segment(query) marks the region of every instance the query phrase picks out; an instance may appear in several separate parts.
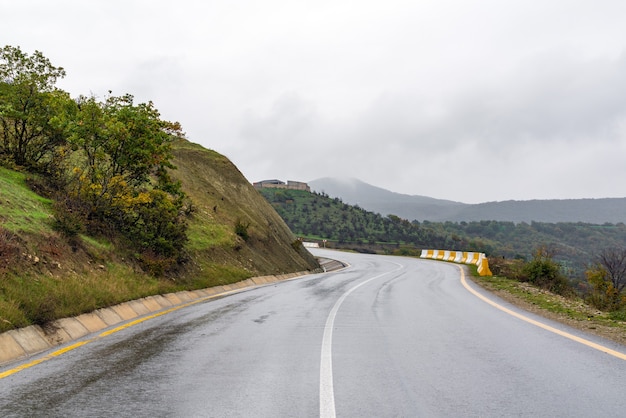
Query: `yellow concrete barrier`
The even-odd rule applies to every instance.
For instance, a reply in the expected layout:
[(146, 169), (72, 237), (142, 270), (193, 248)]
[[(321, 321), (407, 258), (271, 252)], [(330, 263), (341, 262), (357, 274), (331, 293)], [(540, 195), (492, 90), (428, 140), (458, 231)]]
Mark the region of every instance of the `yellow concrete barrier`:
[(419, 258), (433, 259), (438, 260), (449, 261), (464, 264), (472, 264), (478, 266), (478, 272), (480, 276), (492, 276), (492, 273), (489, 268), (488, 260), (484, 253), (470, 252), (463, 252), (444, 250), (423, 249)]

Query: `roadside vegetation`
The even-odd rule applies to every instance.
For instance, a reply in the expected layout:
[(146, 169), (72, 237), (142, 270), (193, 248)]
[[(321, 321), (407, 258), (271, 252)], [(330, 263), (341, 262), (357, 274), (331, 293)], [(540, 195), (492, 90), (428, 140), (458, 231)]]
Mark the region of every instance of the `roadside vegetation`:
[(225, 157), (187, 141), (179, 123), (163, 120), (153, 102), (137, 103), (132, 95), (82, 96), (74, 98), (56, 87), (57, 81), (65, 76), (65, 70), (52, 64), (41, 52), (25, 53), (18, 47), (7, 46), (0, 49), (0, 331), (49, 321), (153, 294), (231, 283), (256, 275), (275, 274), (316, 269), (317, 263), (310, 254), (294, 244), (296, 240), (282, 220)]
[(54, 66), (39, 52), (29, 55), (14, 47), (6, 46), (0, 52), (0, 160), (5, 167), (18, 168), (30, 174), (28, 178), (31, 188), (54, 201), (55, 228), (70, 238), (83, 232), (119, 240), (127, 247), (134, 249), (134, 256), (149, 272), (160, 274), (174, 268), (184, 260), (182, 249), (187, 239), (186, 216), (190, 214), (190, 205), (179, 183), (172, 181), (167, 169), (173, 169), (171, 149), (172, 141), (183, 136), (180, 124), (162, 120), (159, 113), (152, 103), (135, 103), (132, 95), (110, 96), (102, 102), (93, 97), (80, 97), (75, 100), (54, 86), (57, 80), (65, 76), (63, 68)]
[(582, 294), (575, 292), (567, 292), (564, 296), (537, 286), (527, 281), (501, 275), (487, 276), (480, 276), (476, 273), (473, 277), (474, 282), (502, 298), (529, 311), (566, 324), (573, 327), (626, 345), (626, 311), (623, 306), (610, 310), (598, 308), (593, 301), (590, 294)]

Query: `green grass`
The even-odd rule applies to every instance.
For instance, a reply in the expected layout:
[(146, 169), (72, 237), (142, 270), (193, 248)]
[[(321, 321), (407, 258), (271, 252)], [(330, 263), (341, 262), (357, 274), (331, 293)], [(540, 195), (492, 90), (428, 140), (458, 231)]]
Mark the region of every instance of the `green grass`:
[(232, 247), (235, 243), (233, 231), (223, 224), (198, 221), (197, 215), (190, 223), (190, 227), (188, 231), (188, 235), (189, 241), (186, 247), (190, 250), (201, 250), (214, 247)]
[(250, 273), (240, 268), (219, 265), (205, 260), (199, 267), (198, 272), (192, 279), (174, 280), (150, 277), (127, 266), (116, 263), (109, 263), (88, 272), (65, 273), (60, 277), (32, 274), (4, 273), (0, 281), (0, 332), (35, 324), (41, 325), (58, 318), (68, 317), (124, 302), (152, 295), (179, 291), (205, 288), (218, 285), (233, 283), (250, 277)]
[(160, 293), (164, 293), (181, 290), (174, 282), (150, 278), (129, 268), (118, 265), (110, 265), (101, 271), (86, 275), (69, 273), (61, 277), (56, 277), (26, 274), (5, 274), (0, 287), (0, 331), (35, 324), (44, 324), (54, 319), (76, 315), (125, 301)]
[(13, 329), (27, 326), (31, 323), (24, 313), (17, 301), (13, 300), (6, 300), (4, 294), (0, 298), (0, 332), (7, 331)]
[(577, 296), (563, 297), (521, 282), (504, 277), (494, 276), (485, 276), (481, 277), (474, 275), (474, 281), (489, 290), (499, 292), (504, 292), (510, 295), (515, 299), (520, 300), (541, 310), (578, 322), (585, 321), (587, 329), (592, 329), (596, 326), (619, 328), (626, 332), (626, 315), (622, 312), (601, 312), (591, 307), (583, 300)]
[(41, 197), (27, 187), (25, 174), (0, 167), (0, 220), (4, 228), (15, 233), (22, 232), (38, 232), (51, 229), (52, 222), (53, 218), (51, 212), (51, 200)]
[(250, 272), (242, 268), (214, 263), (209, 260), (205, 259), (202, 260), (198, 259), (197, 268), (198, 266), (193, 282), (189, 284), (188, 289), (199, 289), (222, 285), (231, 284), (251, 277), (253, 275)]
[(88, 235), (81, 234), (80, 239), (85, 243), (94, 249), (100, 251), (110, 251), (114, 249), (114, 245), (109, 241), (105, 240), (106, 239), (92, 237)]

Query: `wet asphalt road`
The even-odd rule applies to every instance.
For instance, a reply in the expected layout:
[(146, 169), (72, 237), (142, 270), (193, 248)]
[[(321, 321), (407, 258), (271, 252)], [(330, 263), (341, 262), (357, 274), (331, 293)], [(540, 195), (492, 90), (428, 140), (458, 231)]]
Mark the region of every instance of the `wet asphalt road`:
[[(326, 416), (351, 417), (591, 417), (625, 416), (626, 361), (537, 327), (494, 308), (463, 288), (457, 265), (427, 260), (314, 251), (318, 254), (349, 261), (351, 267), (339, 272), (316, 275), (254, 289), (195, 305), (150, 320), (95, 341), (0, 380), (0, 416), (155, 417), (307, 417)], [(625, 353), (625, 348), (553, 323), (551, 325)], [(3, 366), (0, 371), (15, 367), (20, 363)]]

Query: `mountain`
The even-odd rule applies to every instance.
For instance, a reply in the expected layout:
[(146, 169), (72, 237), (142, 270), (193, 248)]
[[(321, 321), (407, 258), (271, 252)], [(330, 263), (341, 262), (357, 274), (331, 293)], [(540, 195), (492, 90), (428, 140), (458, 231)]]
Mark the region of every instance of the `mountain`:
[(489, 202), (477, 204), (470, 204), (415, 195), (401, 194), (377, 187), (353, 178), (327, 178), (314, 180), (309, 182), (311, 189), (319, 193), (324, 193), (332, 197), (337, 197), (350, 204), (357, 205), (367, 210), (385, 215), (393, 214), (405, 219), (412, 220), (438, 222), (452, 221), (452, 222), (489, 220), (519, 222), (581, 222), (597, 224), (626, 222), (626, 198), (543, 200)]
[(366, 210), (384, 215), (393, 214), (408, 220), (429, 220), (433, 221), (453, 217), (463, 207), (468, 205), (463, 203), (438, 199), (422, 196), (401, 194), (371, 185), (355, 178), (330, 178), (326, 177), (315, 180), (309, 182), (311, 189), (319, 193), (324, 193), (332, 197), (337, 197), (348, 204), (357, 205)]

